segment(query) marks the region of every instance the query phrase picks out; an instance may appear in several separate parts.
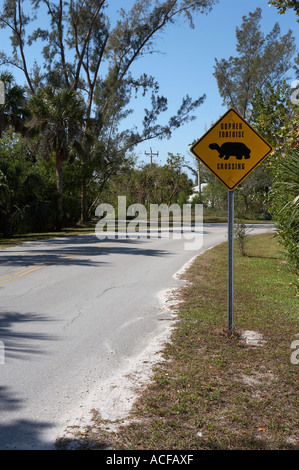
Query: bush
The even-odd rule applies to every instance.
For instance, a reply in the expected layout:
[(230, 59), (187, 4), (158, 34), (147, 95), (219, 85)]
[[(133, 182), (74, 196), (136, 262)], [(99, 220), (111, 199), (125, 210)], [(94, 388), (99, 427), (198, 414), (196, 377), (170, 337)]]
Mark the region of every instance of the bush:
[(271, 192), (271, 201), (273, 218), (276, 222), (280, 239), (287, 251), (288, 260), (295, 272), (299, 273), (299, 148), (289, 151), (278, 159), (275, 165), (274, 183)]

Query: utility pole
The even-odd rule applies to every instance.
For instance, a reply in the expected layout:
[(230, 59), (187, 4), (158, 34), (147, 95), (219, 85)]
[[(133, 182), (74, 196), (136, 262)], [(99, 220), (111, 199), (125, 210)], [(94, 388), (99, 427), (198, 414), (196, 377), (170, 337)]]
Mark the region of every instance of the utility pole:
[(4, 104), (5, 102), (5, 92), (4, 85), (3, 81), (0, 80), (0, 104)]
[(198, 169), (198, 188), (199, 196), (201, 196), (201, 180), (200, 169)]
[(160, 155), (159, 154), (159, 152), (155, 153), (152, 152), (152, 148), (150, 148), (150, 152), (149, 153), (145, 151), (145, 155), (148, 156), (150, 156), (151, 162), (151, 166), (152, 164), (152, 159), (153, 155), (156, 156)]

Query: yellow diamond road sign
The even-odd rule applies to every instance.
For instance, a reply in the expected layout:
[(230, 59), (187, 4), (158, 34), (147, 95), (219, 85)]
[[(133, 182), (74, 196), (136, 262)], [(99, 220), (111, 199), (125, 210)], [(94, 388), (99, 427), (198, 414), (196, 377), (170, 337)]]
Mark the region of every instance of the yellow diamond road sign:
[(189, 149), (230, 191), (234, 190), (273, 150), (272, 146), (262, 138), (235, 109), (231, 108)]

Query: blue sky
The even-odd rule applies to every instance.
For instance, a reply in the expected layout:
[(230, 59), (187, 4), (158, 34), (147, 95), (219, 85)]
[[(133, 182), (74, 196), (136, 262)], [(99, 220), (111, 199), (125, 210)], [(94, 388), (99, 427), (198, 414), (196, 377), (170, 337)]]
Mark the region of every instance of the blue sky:
[[(168, 98), (169, 115), (173, 115), (180, 105), (182, 97), (187, 94), (195, 98), (206, 93), (206, 101), (195, 110), (196, 120), (186, 124), (174, 132), (171, 139), (149, 141), (139, 146), (134, 150), (140, 160), (149, 161), (149, 157), (145, 156), (145, 151), (149, 152), (151, 147), (154, 153), (159, 152), (159, 156), (153, 159), (158, 163), (164, 163), (169, 152), (185, 156), (186, 160), (193, 164), (194, 158), (189, 151), (189, 147), (193, 140), (198, 139), (226, 112), (227, 108), (222, 106), (222, 99), (219, 94), (216, 80), (213, 75), (215, 62), (215, 58), (220, 59), (236, 55), (236, 44), (235, 29), (241, 25), (243, 16), (253, 11), (258, 7), (262, 8), (262, 28), (265, 34), (269, 33), (277, 21), (281, 27), (281, 36), (291, 29), (298, 45), (299, 34), (299, 25), (296, 21), (296, 14), (290, 10), (281, 16), (275, 7), (269, 7), (267, 0), (221, 0), (214, 7), (213, 11), (207, 15), (198, 15), (195, 21), (195, 29), (190, 29), (187, 24), (172, 26), (167, 31), (157, 42), (157, 47), (164, 54), (158, 54), (141, 60), (138, 67), (146, 73), (152, 73), (157, 79), (160, 85), (160, 92)], [(295, 79), (294, 72), (290, 72), (291, 81)], [(137, 122), (135, 117), (133, 122)]]
[[(160, 34), (156, 42), (156, 49), (159, 53), (148, 55), (141, 59), (135, 64), (133, 72), (137, 74), (146, 73), (154, 76), (160, 85), (160, 93), (168, 98), (168, 110), (161, 122), (166, 124), (169, 117), (174, 114), (179, 107), (183, 97), (188, 94), (194, 99), (206, 93), (206, 100), (194, 113), (196, 120), (185, 125), (174, 132), (171, 139), (159, 140), (152, 140), (139, 145), (134, 152), (138, 157), (139, 161), (149, 161), (149, 157), (144, 154), (152, 149), (154, 153), (159, 152), (159, 157), (154, 157), (154, 161), (161, 164), (165, 163), (169, 152), (183, 155), (192, 165), (194, 158), (189, 151), (189, 146), (195, 139), (199, 139), (210, 127), (228, 109), (222, 106), (222, 100), (219, 94), (214, 72), (215, 59), (227, 58), (232, 55), (236, 55), (236, 42), (235, 33), (236, 27), (241, 25), (242, 17), (253, 11), (258, 7), (262, 8), (262, 28), (265, 34), (269, 33), (277, 21), (280, 25), (282, 36), (291, 28), (298, 44), (299, 34), (299, 25), (296, 21), (296, 15), (292, 10), (288, 10), (284, 15), (280, 15), (275, 7), (269, 7), (267, 0), (220, 0), (208, 15), (197, 15), (194, 20), (195, 28), (191, 30), (188, 24), (182, 21), (168, 27), (164, 33)], [(139, 97), (132, 100), (131, 106), (135, 111), (127, 121), (128, 127), (142, 122), (143, 111), (147, 104), (143, 99)], [(112, 0), (111, 7), (116, 10), (130, 4), (135, 0)], [(6, 31), (0, 30), (1, 48), (11, 45)], [(18, 83), (22, 84), (24, 80), (19, 74), (14, 72)], [(32, 47), (32, 59), (38, 59), (38, 53)], [(290, 83), (295, 79), (294, 74), (290, 72)], [(30, 5), (29, 0), (24, 2)]]

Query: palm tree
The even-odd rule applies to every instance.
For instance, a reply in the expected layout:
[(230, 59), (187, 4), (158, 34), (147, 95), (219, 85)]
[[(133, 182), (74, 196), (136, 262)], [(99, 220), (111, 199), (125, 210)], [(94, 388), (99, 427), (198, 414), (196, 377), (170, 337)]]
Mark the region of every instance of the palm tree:
[(45, 158), (49, 158), (50, 154), (54, 154), (56, 161), (56, 169), (58, 200), (57, 229), (61, 230), (62, 226), (63, 204), (62, 198), (63, 188), (63, 175), (62, 164), (69, 158), (71, 151), (75, 149), (79, 153), (82, 149), (80, 143), (83, 137), (84, 117), (85, 109), (83, 99), (80, 98), (77, 92), (72, 89), (56, 89), (51, 86), (47, 86), (44, 88), (40, 89), (34, 94), (29, 103), (29, 107), (31, 114), (31, 118), (29, 122), (29, 127), (34, 135), (37, 135), (38, 141)]
[(273, 216), (278, 228), (278, 234), (284, 246), (286, 247), (288, 259), (295, 272), (299, 274), (299, 170), (299, 152), (298, 143), (294, 141), (294, 147), (288, 151), (276, 162), (276, 166), (273, 185), (271, 191), (271, 205)]
[(26, 102), (25, 90), (14, 82), (13, 76), (10, 72), (6, 71), (0, 73), (0, 80), (4, 83), (5, 95), (5, 103), (0, 105), (0, 139), (3, 132), (11, 125), (15, 131), (20, 133), (23, 136), (26, 131), (24, 124), (25, 121), (28, 117), (28, 110)]

